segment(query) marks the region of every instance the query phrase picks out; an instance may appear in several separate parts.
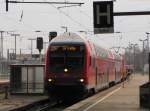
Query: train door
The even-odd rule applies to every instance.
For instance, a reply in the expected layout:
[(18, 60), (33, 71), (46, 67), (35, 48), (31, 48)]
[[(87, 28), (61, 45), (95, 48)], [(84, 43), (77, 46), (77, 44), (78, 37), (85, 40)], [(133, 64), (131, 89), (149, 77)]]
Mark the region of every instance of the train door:
[(117, 80), (117, 74), (116, 65), (115, 68), (115, 83)]
[(109, 64), (106, 64), (104, 75), (103, 79), (103, 83), (104, 87), (107, 87), (108, 86), (109, 74)]
[(120, 76), (121, 72), (120, 63), (118, 62), (116, 62), (115, 67), (115, 83), (118, 83), (120, 80)]
[(96, 68), (96, 89), (99, 90), (101, 89), (102, 85), (102, 75), (97, 67)]
[(103, 82), (105, 88), (106, 87), (108, 86), (109, 74), (109, 69), (107, 64), (104, 75), (104, 84)]

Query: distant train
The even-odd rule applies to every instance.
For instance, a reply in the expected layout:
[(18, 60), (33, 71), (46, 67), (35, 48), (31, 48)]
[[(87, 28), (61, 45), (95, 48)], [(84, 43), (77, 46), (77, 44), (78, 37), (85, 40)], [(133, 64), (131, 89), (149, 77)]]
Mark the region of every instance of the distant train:
[(125, 76), (124, 65), (124, 60), (122, 56), (114, 54), (112, 52), (105, 49), (84, 37), (74, 33), (65, 33), (52, 39), (47, 50), (46, 59), (45, 83), (45, 87), (49, 94), (57, 98), (61, 98), (65, 95), (77, 94), (81, 94), (94, 93), (102, 89), (113, 85), (121, 81), (126, 75)]

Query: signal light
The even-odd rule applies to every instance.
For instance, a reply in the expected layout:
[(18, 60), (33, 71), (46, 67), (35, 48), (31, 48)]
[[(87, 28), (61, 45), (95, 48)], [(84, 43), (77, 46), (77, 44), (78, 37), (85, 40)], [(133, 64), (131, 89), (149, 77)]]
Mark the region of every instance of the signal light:
[(43, 38), (41, 37), (37, 37), (37, 48), (41, 53), (41, 51), (43, 48)]

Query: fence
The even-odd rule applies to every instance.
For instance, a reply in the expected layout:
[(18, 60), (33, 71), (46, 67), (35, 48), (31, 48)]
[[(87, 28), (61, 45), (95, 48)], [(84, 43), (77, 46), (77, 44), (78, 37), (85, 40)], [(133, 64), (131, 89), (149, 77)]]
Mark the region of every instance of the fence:
[(18, 65), (14, 64), (16, 65), (11, 65), (10, 74), (10, 89), (11, 93), (15, 94), (19, 93), (23, 94), (44, 93), (44, 65), (31, 65), (27, 64), (29, 65), (22, 64)]
[(2, 60), (4, 61), (0, 60), (0, 74), (8, 74), (9, 72), (9, 66), (10, 62), (6, 61)]

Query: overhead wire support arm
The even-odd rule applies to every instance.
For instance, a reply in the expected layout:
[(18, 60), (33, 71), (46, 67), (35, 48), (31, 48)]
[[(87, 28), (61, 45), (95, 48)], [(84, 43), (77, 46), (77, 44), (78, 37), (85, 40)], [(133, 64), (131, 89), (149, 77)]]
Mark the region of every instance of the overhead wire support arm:
[(8, 3), (32, 3), (30, 4), (36, 3), (34, 4), (38, 3), (37, 4), (39, 3), (42, 4), (40, 3), (45, 4), (76, 4), (81, 5), (85, 3), (73, 2), (30, 2), (16, 1), (8, 1)]
[(141, 15), (150, 15), (150, 11), (140, 11), (136, 12), (114, 12), (113, 15), (116, 16), (128, 16)]
[(17, 4), (18, 3), (31, 4), (65, 4), (76, 5), (80, 5), (80, 6), (85, 3), (77, 2), (36, 2), (30, 1), (32, 2), (19, 1), (12, 1), (6, 0), (6, 11), (8, 11), (8, 5), (9, 3), (13, 3)]

